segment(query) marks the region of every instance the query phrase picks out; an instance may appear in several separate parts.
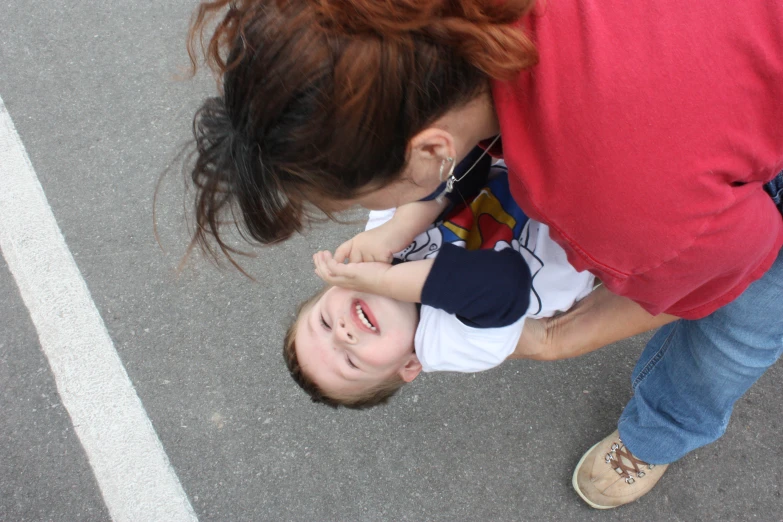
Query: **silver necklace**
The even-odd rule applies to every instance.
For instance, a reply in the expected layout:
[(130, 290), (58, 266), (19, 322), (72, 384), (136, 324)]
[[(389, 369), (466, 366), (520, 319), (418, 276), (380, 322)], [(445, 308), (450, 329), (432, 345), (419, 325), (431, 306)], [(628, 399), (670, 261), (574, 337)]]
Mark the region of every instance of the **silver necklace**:
[(456, 178), (452, 173), (447, 179), (446, 182), (446, 186), (444, 192), (438, 198), (442, 198), (443, 196), (452, 192), (454, 187), (454, 184), (459, 182), (467, 176), (475, 167), (494, 145), (498, 140), (501, 137), (499, 133), (485, 149), (481, 155), (465, 173), (460, 176), (460, 178)]

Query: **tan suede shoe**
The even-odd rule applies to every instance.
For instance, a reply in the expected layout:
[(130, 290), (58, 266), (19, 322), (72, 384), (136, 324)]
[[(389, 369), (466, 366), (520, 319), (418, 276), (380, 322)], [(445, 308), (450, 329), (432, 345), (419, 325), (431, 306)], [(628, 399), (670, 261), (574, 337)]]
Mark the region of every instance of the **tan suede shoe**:
[(634, 501), (649, 492), (662, 476), (669, 465), (654, 465), (648, 464), (634, 457), (621, 441), (619, 433), (616, 429), (612, 434), (591, 448), (580, 460), (573, 475), (572, 484), (577, 493), (592, 507), (598, 509), (607, 509), (617, 507)]

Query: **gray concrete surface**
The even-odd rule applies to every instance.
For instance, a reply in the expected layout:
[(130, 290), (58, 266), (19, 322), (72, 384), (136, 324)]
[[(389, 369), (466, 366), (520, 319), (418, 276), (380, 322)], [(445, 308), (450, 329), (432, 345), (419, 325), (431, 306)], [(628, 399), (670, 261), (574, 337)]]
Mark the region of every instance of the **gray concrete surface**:
[[(605, 513), (586, 508), (570, 487), (571, 470), (584, 451), (610, 431), (630, 393), (629, 375), (646, 337), (629, 340), (576, 360), (547, 364), (518, 361), (478, 375), (427, 375), (408, 386), (390, 406), (367, 412), (335, 411), (309, 403), (288, 376), (281, 360), (281, 339), (296, 304), (318, 288), (309, 257), (316, 248), (333, 248), (361, 226), (328, 224), (281, 246), (261, 250), (245, 263), (256, 283), (195, 258), (179, 276), (175, 269), (186, 245), (181, 174), (176, 167), (163, 183), (159, 207), (161, 250), (152, 233), (152, 198), (156, 180), (189, 136), (191, 115), (202, 97), (212, 93), (212, 80), (177, 81), (174, 77), (187, 62), (183, 43), (193, 2), (140, 0), (20, 2), (0, 0), (0, 92), (31, 158), (59, 224), (140, 397), (199, 518), (204, 521), (245, 520), (783, 520), (781, 426), (783, 369), (778, 363), (738, 404), (726, 437), (675, 464), (654, 492), (632, 506)], [(36, 335), (6, 265), (0, 269), (0, 311), (4, 326), (0, 339), (0, 520), (108, 520), (108, 514), (67, 415), (63, 412)]]

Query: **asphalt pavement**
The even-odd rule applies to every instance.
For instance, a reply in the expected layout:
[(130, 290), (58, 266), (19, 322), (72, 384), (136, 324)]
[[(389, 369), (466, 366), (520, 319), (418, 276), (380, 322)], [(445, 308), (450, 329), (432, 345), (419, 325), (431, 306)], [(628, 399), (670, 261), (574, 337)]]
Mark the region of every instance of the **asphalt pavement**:
[[(184, 43), (193, 2), (137, 0), (24, 2), (0, 0), (0, 93), (70, 251), (130, 380), (195, 515), (202, 521), (329, 520), (341, 521), (606, 520), (783, 520), (783, 488), (778, 470), (783, 462), (783, 368), (779, 362), (738, 403), (725, 437), (674, 464), (654, 491), (635, 504), (603, 513), (587, 507), (570, 488), (571, 473), (583, 452), (611, 431), (630, 394), (630, 373), (648, 335), (638, 336), (577, 359), (550, 363), (514, 361), (490, 371), (472, 375), (438, 374), (420, 376), (387, 406), (364, 412), (334, 410), (311, 403), (289, 378), (281, 357), (282, 337), (297, 304), (321, 287), (310, 266), (313, 251), (333, 248), (362, 228), (363, 211), (351, 213), (344, 224), (326, 223), (284, 244), (259, 250), (242, 262), (254, 281), (229, 268), (219, 269), (198, 254), (176, 271), (188, 240), (181, 160), (176, 156), (189, 139), (193, 111), (215, 88), (207, 75), (181, 80), (188, 63)], [(0, 487), (0, 521), (104, 521), (112, 518), (111, 499), (102, 492), (90, 452), (86, 450), (58, 389), (58, 380), (7, 260), (0, 258)], [(153, 234), (152, 208), (156, 181), (165, 170), (158, 201), (159, 243)]]

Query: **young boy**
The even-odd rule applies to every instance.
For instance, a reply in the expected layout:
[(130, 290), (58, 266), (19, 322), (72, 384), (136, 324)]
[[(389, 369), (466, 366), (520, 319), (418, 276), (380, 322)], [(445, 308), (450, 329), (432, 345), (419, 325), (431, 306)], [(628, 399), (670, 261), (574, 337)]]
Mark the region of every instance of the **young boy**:
[[(283, 356), (295, 381), (317, 402), (363, 409), (386, 401), (403, 384), (411, 381), (422, 371), (478, 372), (496, 366), (514, 352), (526, 317), (547, 317), (568, 309), (592, 289), (593, 277), (588, 273), (577, 273), (567, 261), (564, 251), (549, 238), (548, 227), (528, 219), (512, 200), (504, 167), (494, 166), (491, 178), (472, 200), (454, 206), (435, 226), (430, 224), (449, 202), (435, 200), (410, 204), (391, 211), (371, 212), (366, 231), (340, 246), (333, 257), (328, 251), (315, 254), (316, 273), (331, 286), (304, 303), (286, 337)], [(414, 229), (427, 222), (430, 228), (417, 236)], [(389, 264), (393, 250), (408, 246), (393, 256), (395, 264)], [(351, 264), (337, 263), (345, 257)]]

